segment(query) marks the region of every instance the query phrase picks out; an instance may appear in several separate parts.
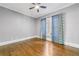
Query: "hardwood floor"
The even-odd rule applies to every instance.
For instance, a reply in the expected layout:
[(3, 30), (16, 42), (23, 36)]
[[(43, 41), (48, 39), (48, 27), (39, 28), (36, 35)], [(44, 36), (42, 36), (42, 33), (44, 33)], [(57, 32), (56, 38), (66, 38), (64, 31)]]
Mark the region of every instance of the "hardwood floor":
[(15, 43), (3, 46), (0, 46), (0, 55), (3, 56), (79, 56), (79, 49), (67, 46), (56, 44), (58, 43), (53, 43), (48, 41), (42, 40), (38, 38), (32, 38), (34, 39), (30, 39), (28, 40)]

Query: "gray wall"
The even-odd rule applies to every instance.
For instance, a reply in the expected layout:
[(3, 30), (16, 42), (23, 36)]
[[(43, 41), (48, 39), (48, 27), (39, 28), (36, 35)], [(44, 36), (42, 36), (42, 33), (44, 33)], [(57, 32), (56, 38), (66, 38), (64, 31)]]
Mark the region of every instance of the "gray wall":
[(78, 4), (76, 5), (75, 5), (71, 7), (68, 9), (67, 10), (65, 13), (66, 13), (65, 18), (65, 42), (76, 43), (74, 44), (79, 44), (79, 4)]
[[(50, 17), (57, 14), (63, 13), (64, 15), (64, 24), (65, 22), (64, 31), (65, 31), (64, 34), (64, 38), (65, 42), (77, 44), (79, 44), (79, 4), (75, 4), (75, 5), (69, 7), (58, 11), (53, 13), (51, 13), (47, 15), (43, 16), (44, 17)], [(40, 35), (40, 31), (38, 27), (38, 35)], [(42, 18), (43, 17), (41, 17), (37, 19), (39, 23), (40, 19), (40, 18)], [(39, 24), (38, 22), (38, 26), (39, 28)]]
[(8, 41), (21, 39), (32, 36), (36, 35), (36, 28), (35, 30), (36, 24), (36, 20), (35, 19), (24, 15), (13, 11), (2, 7), (0, 7), (0, 42), (4, 42)]
[(40, 28), (41, 26), (40, 25), (41, 23), (39, 18), (37, 18), (36, 21), (36, 33), (37, 31), (36, 35), (40, 37)]

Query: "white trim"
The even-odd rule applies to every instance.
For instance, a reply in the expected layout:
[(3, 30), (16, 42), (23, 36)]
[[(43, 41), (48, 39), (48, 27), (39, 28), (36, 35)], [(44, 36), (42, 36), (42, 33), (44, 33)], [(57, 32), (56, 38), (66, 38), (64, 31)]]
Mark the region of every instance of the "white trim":
[(41, 36), (40, 36), (36, 36), (34, 37), (41, 38)]
[(52, 41), (52, 39), (50, 38), (45, 38), (47, 39), (45, 40)]
[(79, 48), (79, 44), (67, 42), (66, 42), (63, 44), (70, 46), (77, 48)]
[(35, 37), (39, 38), (39, 36), (31, 36), (29, 37), (28, 37), (16, 40), (8, 41), (0, 43), (0, 47), (1, 46), (13, 43), (21, 41), (30, 39), (31, 38), (35, 38)]

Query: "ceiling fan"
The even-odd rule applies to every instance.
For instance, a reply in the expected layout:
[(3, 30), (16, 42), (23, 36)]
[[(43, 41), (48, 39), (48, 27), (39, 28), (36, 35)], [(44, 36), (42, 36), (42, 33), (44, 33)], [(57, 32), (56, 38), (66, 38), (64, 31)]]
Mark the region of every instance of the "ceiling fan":
[(31, 3), (35, 6), (28, 8), (31, 10), (32, 9), (36, 9), (37, 11), (38, 12), (39, 12), (39, 8), (44, 8), (44, 9), (48, 7), (44, 6), (40, 6), (41, 3)]

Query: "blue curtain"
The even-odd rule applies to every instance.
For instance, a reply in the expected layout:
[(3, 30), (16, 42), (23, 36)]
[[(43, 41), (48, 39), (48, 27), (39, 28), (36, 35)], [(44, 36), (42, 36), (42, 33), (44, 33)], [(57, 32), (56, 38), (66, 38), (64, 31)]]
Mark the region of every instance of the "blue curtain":
[(57, 43), (64, 44), (64, 37), (63, 32), (64, 34), (63, 29), (63, 18), (61, 14), (59, 15), (52, 16), (52, 40)]
[(41, 19), (41, 37), (44, 39), (46, 39), (46, 18), (42, 18), (44, 19)]

